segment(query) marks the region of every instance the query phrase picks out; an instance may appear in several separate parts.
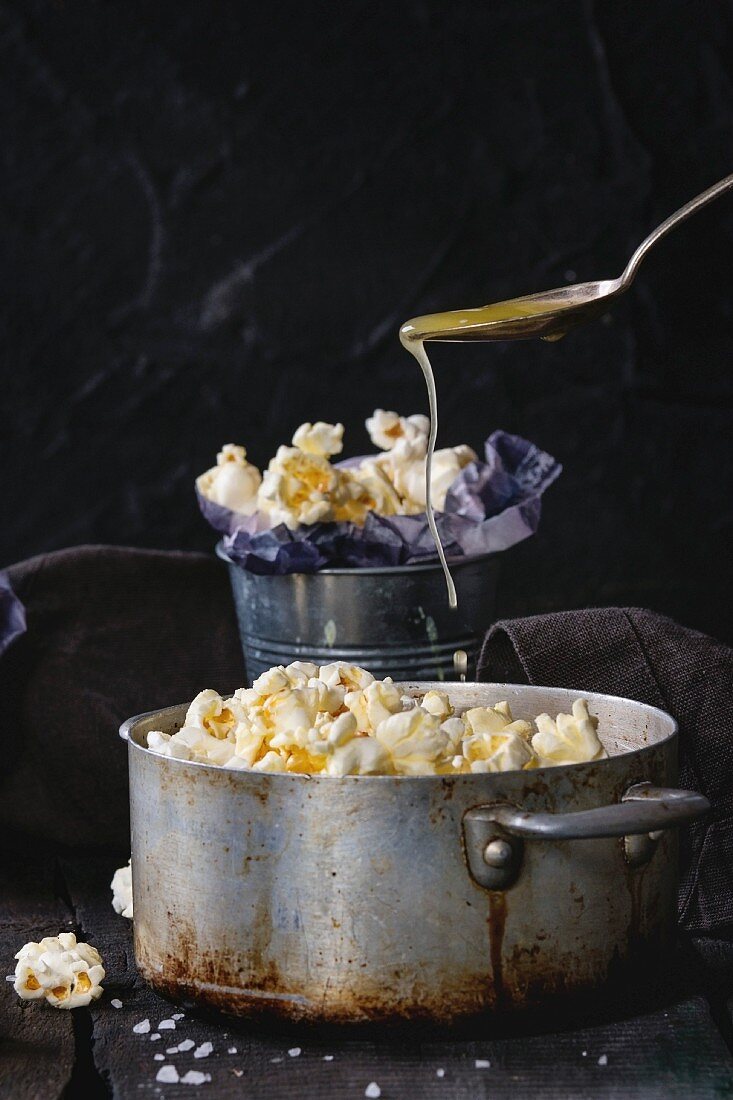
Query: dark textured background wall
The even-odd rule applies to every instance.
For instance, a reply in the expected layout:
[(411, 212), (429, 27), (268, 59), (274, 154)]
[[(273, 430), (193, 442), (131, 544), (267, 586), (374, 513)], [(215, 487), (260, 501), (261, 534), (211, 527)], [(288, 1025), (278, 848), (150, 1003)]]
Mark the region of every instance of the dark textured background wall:
[[(10, 415), (3, 416), (1, 562), (86, 540), (185, 548), (210, 548), (213, 537), (197, 513), (191, 483), (224, 441), (243, 442), (261, 465), (302, 419), (343, 419), (352, 453), (365, 450), (364, 419), (376, 404), (412, 413), (427, 404), (418, 370), (396, 341), (399, 322), (418, 312), (485, 302), (574, 280), (618, 275), (635, 244), (669, 211), (733, 168), (733, 10), (729, 3), (648, 0), (644, 4), (506, 0), (472, 4), (378, 0), (324, 4), (89, 2), (30, 0), (0, 3), (0, 110), (3, 116), (0, 235), (11, 258), (2, 299)], [(565, 476), (548, 494), (541, 532), (506, 559), (502, 612), (630, 601), (662, 609), (693, 625), (730, 637), (730, 448), (733, 274), (733, 199), (728, 197), (677, 233), (643, 268), (633, 292), (609, 317), (555, 345), (443, 346), (434, 352), (442, 407), (441, 440), (477, 444), (496, 426), (527, 435), (563, 459)]]

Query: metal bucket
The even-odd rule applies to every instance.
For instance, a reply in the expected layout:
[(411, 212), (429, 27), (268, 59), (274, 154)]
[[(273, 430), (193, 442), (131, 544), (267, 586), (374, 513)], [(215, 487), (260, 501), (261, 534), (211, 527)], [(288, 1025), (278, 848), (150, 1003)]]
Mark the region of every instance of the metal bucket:
[(461, 649), (468, 654), (468, 679), (473, 677), (479, 645), (494, 616), (499, 554), (489, 554), (450, 562), (458, 596), (458, 610), (449, 609), (443, 572), (437, 563), (375, 568), (333, 568), (311, 574), (257, 575), (232, 562), (219, 542), (216, 554), (228, 564), (247, 675), (251, 681), (273, 666), (300, 660), (323, 664), (338, 660), (364, 667), (380, 679), (389, 676), (396, 680), (455, 680), (453, 653)]
[[(637, 968), (673, 943), (677, 892), (677, 823), (697, 817), (710, 807), (702, 796), (672, 789), (676, 779), (677, 735), (674, 719), (658, 709), (625, 699), (586, 693), (610, 757), (593, 763), (490, 774), (435, 777), (348, 776), (343, 778), (235, 770), (163, 757), (145, 748), (149, 730), (175, 731), (183, 721), (186, 705), (132, 718), (120, 729), (129, 744), (135, 951), (141, 973), (158, 991), (242, 1015), (338, 1023), (408, 1019), (447, 1023), (480, 1013), (546, 1005), (549, 998), (596, 988)], [(562, 689), (469, 683), (450, 685), (449, 694), (458, 711), (507, 699), (517, 718), (569, 710), (576, 693)], [(404, 684), (406, 693), (422, 693), (434, 684)]]

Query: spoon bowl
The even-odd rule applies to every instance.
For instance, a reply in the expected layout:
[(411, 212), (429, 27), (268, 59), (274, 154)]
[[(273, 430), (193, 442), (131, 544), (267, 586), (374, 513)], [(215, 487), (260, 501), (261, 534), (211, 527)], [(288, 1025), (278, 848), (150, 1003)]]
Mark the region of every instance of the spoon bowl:
[(399, 332), (403, 344), (421, 344), (427, 341), (457, 342), (517, 340), (536, 337), (549, 341), (558, 340), (573, 328), (599, 316), (630, 286), (642, 261), (648, 253), (670, 230), (722, 194), (733, 188), (733, 173), (691, 200), (661, 223), (635, 250), (622, 275), (618, 278), (569, 285), (472, 309), (458, 310), (420, 316), (405, 323)]

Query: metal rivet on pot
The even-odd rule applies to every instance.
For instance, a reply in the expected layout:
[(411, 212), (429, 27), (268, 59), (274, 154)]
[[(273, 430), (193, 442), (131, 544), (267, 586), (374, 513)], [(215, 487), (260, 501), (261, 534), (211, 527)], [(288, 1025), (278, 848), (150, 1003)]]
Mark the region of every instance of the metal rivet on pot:
[(511, 844), (507, 841), (501, 838), (495, 837), (488, 842), (484, 850), (483, 855), (484, 862), (488, 865), (495, 868), (505, 868), (513, 861), (513, 850)]

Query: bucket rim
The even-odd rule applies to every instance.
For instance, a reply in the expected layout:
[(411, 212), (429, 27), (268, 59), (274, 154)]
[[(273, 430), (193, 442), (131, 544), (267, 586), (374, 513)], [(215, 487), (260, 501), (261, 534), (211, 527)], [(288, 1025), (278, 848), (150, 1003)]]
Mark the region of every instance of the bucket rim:
[[(442, 571), (442, 566), (437, 558), (422, 562), (407, 563), (402, 565), (388, 566), (333, 567), (316, 570), (310, 573), (266, 574), (255, 573), (229, 557), (221, 539), (215, 545), (216, 556), (230, 566), (248, 573), (253, 576), (270, 577), (279, 576), (361, 575), (382, 575), (436, 571)], [(453, 570), (477, 562), (500, 558), (502, 551), (494, 551), (480, 554), (447, 557), (448, 564)]]

